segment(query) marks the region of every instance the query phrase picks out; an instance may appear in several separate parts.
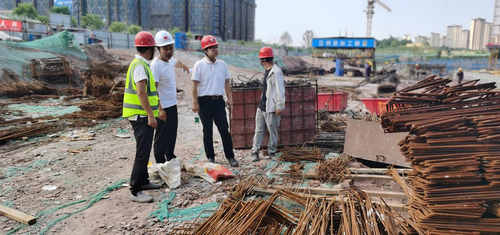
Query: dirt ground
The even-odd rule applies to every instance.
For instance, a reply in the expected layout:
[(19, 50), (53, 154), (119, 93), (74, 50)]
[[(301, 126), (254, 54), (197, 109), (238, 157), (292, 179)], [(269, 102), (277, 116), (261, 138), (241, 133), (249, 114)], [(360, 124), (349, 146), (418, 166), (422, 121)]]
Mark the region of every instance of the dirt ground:
[[(236, 158), (240, 164), (240, 168), (231, 168), (224, 156), (220, 136), (215, 132), (214, 141), (217, 162), (222, 164), (236, 174), (236, 178), (212, 184), (187, 172), (182, 172), (182, 185), (173, 191), (167, 188), (148, 192), (156, 199), (153, 203), (143, 204), (134, 203), (129, 200), (129, 191), (127, 186), (134, 158), (135, 144), (130, 124), (126, 120), (114, 119), (105, 121), (97, 121), (98, 125), (91, 128), (67, 129), (57, 134), (62, 137), (66, 136), (71, 132), (96, 134), (90, 139), (79, 139), (72, 141), (62, 138), (58, 138), (42, 141), (22, 142), (27, 146), (7, 153), (3, 147), (0, 156), (0, 203), (31, 215), (36, 215), (42, 211), (47, 212), (38, 218), (39, 222), (32, 226), (22, 228), (20, 223), (0, 215), (0, 234), (14, 233), (25, 234), (170, 234), (174, 227), (180, 226), (185, 222), (160, 221), (150, 215), (171, 192), (175, 192), (176, 196), (170, 205), (176, 208), (188, 208), (222, 200), (226, 197), (229, 191), (243, 176), (264, 174), (272, 162), (266, 157), (256, 163), (250, 162), (250, 150), (235, 150)], [(202, 163), (206, 161), (203, 149), (201, 124), (194, 124), (195, 115), (191, 110), (191, 85), (190, 76), (177, 69), (176, 81), (178, 88), (184, 90), (178, 94), (179, 129), (175, 154), (185, 162)], [(385, 188), (392, 191), (401, 190), (392, 182), (367, 181), (357, 183), (365, 189), (376, 189)], [(191, 68), (202, 56), (188, 52), (176, 51), (175, 57)], [(88, 201), (81, 202), (104, 190), (112, 184), (117, 184), (118, 188), (107, 193), (93, 204)], [(356, 83), (358, 78), (332, 81), (327, 77), (320, 81), (321, 86), (338, 86), (339, 82)], [(229, 66), (231, 75), (243, 74), (251, 77), (256, 71)], [(133, 50), (110, 50), (111, 53), (123, 58), (131, 58), (135, 54)], [(56, 190), (48, 191), (42, 188), (49, 185), (56, 186)], [(71, 153), (67, 150), (80, 150), (80, 153)], [(127, 134), (130, 138), (121, 138)], [(118, 138), (116, 134), (123, 134)]]

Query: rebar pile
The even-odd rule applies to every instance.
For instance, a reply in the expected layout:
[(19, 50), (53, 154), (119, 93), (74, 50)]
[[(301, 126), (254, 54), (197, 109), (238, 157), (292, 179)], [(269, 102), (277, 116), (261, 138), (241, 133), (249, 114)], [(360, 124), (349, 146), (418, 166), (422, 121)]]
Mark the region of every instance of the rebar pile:
[(326, 161), (318, 165), (316, 170), (317, 174), (317, 178), (323, 181), (334, 182), (339, 182), (346, 178), (350, 177), (351, 175), (349, 168), (347, 166), (348, 163), (354, 159), (348, 156), (339, 156), (341, 157), (336, 157)]
[(382, 234), (416, 234), (411, 221), (403, 217), (391, 208), (381, 199), (382, 203), (373, 203), (366, 193), (352, 186), (345, 196), (340, 198), (316, 198), (312, 197), (306, 198), (287, 190), (276, 190), (269, 199), (260, 199), (244, 200), (244, 195), (251, 191), (252, 186), (263, 179), (250, 178), (249, 182), (241, 181), (235, 188), (233, 192), (209, 218), (202, 222), (185, 223), (182, 228), (175, 228), (172, 234), (193, 235), (257, 234), (262, 235), (300, 235), (307, 234), (316, 235), (331, 234), (342, 235), (346, 234), (353, 235), (371, 234), (375, 235)]
[(491, 233), (500, 231), (500, 218), (484, 218), (487, 207), (491, 207), (488, 201), (498, 199), (500, 194), (500, 168), (498, 151), (500, 151), (499, 127), (500, 121), (500, 92), (492, 91), (496, 87), (494, 83), (477, 84), (478, 80), (451, 87), (447, 85), (452, 80), (432, 76), (395, 94), (387, 104), (388, 111), (382, 115), (382, 125), (387, 132), (409, 131), (409, 135), (400, 142), (401, 150), (407, 161), (411, 162), (413, 171), (408, 175), (407, 195), (410, 203), (410, 217), (428, 234), (470, 234)]
[(291, 147), (285, 147), (283, 151), (283, 153), (280, 158), (280, 160), (285, 161), (293, 162), (302, 161), (323, 161), (325, 158), (320, 149), (313, 148)]
[(342, 198), (341, 202), (342, 218), (339, 234), (359, 235), (370, 234), (378, 235), (383, 234), (389, 234), (393, 235), (402, 234), (424, 234), (418, 230), (413, 222), (401, 216), (394, 210), (385, 204), (382, 198), (379, 199), (384, 203), (382, 204), (376, 204), (372, 202), (368, 194), (357, 188), (351, 186), (346, 196)]
[(333, 150), (338, 151), (342, 150), (345, 143), (345, 140), (346, 132), (317, 132), (313, 140), (313, 143), (315, 147), (322, 148), (328, 148), (329, 150)]
[(345, 132), (347, 125), (348, 116), (346, 115), (337, 114), (335, 115), (328, 115), (325, 120), (320, 123), (321, 130), (327, 132)]

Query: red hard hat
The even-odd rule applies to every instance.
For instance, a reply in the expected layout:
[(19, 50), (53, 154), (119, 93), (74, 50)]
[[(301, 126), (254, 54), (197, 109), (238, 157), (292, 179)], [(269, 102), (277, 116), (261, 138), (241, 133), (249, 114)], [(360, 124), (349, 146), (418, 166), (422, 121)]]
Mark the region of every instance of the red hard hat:
[(274, 57), (273, 54), (273, 49), (270, 47), (262, 47), (259, 52), (259, 59), (268, 58)]
[(203, 50), (209, 47), (213, 46), (218, 45), (218, 43), (216, 39), (211, 35), (207, 35), (202, 38), (201, 43), (202, 50)]
[(135, 37), (135, 42), (134, 46), (137, 47), (152, 47), (156, 46), (155, 39), (153, 35), (149, 32), (145, 31), (140, 31), (142, 32), (137, 33)]

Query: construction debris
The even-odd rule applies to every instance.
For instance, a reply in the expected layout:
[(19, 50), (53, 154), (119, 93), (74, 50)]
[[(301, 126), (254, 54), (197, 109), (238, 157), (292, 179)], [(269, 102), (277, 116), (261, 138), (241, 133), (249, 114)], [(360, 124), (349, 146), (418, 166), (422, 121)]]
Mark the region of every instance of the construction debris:
[(334, 183), (342, 181), (342, 180), (351, 176), (350, 170), (348, 169), (347, 164), (355, 159), (348, 156), (341, 156), (334, 158), (330, 159), (318, 165), (316, 170), (317, 174), (317, 178), (325, 182), (332, 182)]
[[(410, 207), (409, 214), (414, 222), (428, 234), (471, 234), (492, 233), (500, 231), (500, 218), (486, 218), (487, 208), (495, 209), (495, 203), (490, 201), (498, 199), (500, 182), (498, 176), (498, 152), (500, 148), (498, 126), (500, 122), (498, 115), (500, 111), (500, 92), (492, 91), (496, 87), (495, 83), (478, 84), (478, 80), (469, 82), (456, 86), (448, 86), (451, 80), (432, 76), (395, 94), (387, 104), (388, 111), (382, 115), (382, 125), (387, 132), (409, 132), (406, 138), (400, 142), (401, 149), (407, 161), (411, 162), (412, 171), (408, 173), (408, 181), (397, 180), (408, 196)], [(394, 178), (398, 177), (397, 173), (391, 172)]]

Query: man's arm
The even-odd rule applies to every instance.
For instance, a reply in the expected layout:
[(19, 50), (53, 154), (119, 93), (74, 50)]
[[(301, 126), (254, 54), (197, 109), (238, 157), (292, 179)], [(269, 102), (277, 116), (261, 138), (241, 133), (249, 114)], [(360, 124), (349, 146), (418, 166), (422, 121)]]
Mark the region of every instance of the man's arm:
[(180, 61), (177, 61), (177, 63), (175, 65), (176, 68), (181, 68), (185, 70), (188, 75), (189, 73), (189, 68)]
[(193, 104), (192, 111), (196, 113), (198, 113), (200, 111), (198, 102), (197, 97), (198, 99), (198, 91), (199, 81), (194, 81), (193, 79), (192, 84), (192, 92)]
[(276, 85), (277, 99), (278, 99), (276, 103), (276, 114), (279, 115), (285, 108), (285, 89), (284, 80), (283, 76), (281, 72), (277, 72), (279, 73), (275, 73), (276, 81)]
[(157, 126), (157, 122), (149, 102), (148, 96), (146, 92), (146, 81), (148, 80), (142, 80), (136, 83), (137, 89), (137, 94), (141, 105), (147, 113), (148, 117), (148, 125), (152, 127), (152, 128), (156, 128)]
[(232, 92), (230, 84), (230, 79), (226, 79), (225, 82), (225, 92), (227, 97), (226, 106), (230, 108), (232, 104)]
[[(161, 102), (159, 95), (159, 94), (157, 91), (158, 101), (159, 114), (158, 118), (163, 121), (166, 121), (166, 112), (162, 109)], [(155, 86), (158, 88), (159, 83), (157, 82), (155, 82)]]

